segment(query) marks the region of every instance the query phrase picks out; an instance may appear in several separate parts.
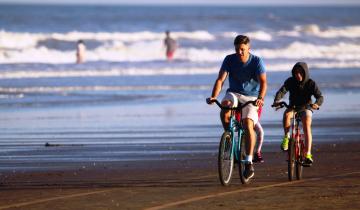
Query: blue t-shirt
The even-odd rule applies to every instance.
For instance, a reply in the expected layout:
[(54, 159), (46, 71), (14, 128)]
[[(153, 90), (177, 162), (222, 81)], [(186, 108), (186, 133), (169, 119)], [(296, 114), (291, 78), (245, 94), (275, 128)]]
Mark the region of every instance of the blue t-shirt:
[(258, 79), (258, 75), (265, 73), (265, 68), (262, 59), (257, 56), (250, 54), (248, 61), (246, 63), (242, 63), (240, 59), (237, 54), (231, 54), (226, 56), (221, 67), (221, 70), (224, 70), (229, 73), (229, 87), (227, 91), (233, 92), (248, 96), (258, 96), (260, 88), (260, 85)]

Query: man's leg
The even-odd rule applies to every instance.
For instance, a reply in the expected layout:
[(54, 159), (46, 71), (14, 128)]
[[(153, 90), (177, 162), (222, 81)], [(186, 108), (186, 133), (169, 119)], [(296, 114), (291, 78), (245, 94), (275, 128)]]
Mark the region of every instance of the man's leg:
[(256, 143), (255, 133), (254, 129), (254, 125), (253, 120), (249, 119), (251, 118), (246, 118), (245, 120), (244, 118), (245, 127), (246, 137), (247, 135), (246, 144), (247, 142), (246, 153), (247, 155), (252, 157), (253, 155), (254, 148)]
[[(256, 142), (254, 127), (254, 123), (257, 123), (258, 119), (258, 109), (256, 106), (252, 105), (248, 105), (242, 109), (242, 111), (241, 115), (246, 137), (245, 142), (246, 140), (246, 148), (245, 169), (243, 175), (245, 179), (249, 179), (253, 177), (254, 175), (254, 169), (253, 164), (252, 162), (254, 149)], [(245, 103), (248, 101), (252, 101), (256, 100), (256, 97), (250, 96), (239, 95), (241, 94), (237, 95), (240, 103)]]
[(254, 169), (252, 161), (253, 157), (253, 153), (256, 141), (255, 138), (254, 124), (252, 119), (248, 118), (243, 119), (244, 127), (245, 125), (246, 143), (246, 159), (244, 175), (245, 178), (248, 179), (252, 178), (254, 175)]
[[(238, 100), (235, 94), (230, 92), (228, 92), (224, 97), (221, 102), (222, 106), (227, 107), (236, 107), (238, 103), (237, 104)], [(230, 120), (231, 111), (227, 110), (221, 110), (220, 115), (220, 117), (224, 130), (227, 130), (229, 126)]]
[(221, 110), (220, 115), (221, 120), (224, 130), (227, 130), (229, 126), (230, 120), (231, 111), (225, 110)]
[[(224, 130), (227, 130), (229, 126), (230, 120), (231, 111), (227, 110), (221, 110), (220, 115), (221, 120)], [(228, 100), (224, 100), (221, 102), (222, 106), (228, 107), (232, 107), (233, 103), (232, 101)]]

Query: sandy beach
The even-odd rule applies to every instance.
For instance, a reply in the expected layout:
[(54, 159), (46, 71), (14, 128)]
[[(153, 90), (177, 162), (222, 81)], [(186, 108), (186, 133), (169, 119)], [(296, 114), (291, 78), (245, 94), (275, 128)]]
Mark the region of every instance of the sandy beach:
[(287, 182), (286, 154), (278, 150), (278, 144), (270, 143), (264, 145), (264, 154), (265, 162), (255, 166), (255, 177), (250, 184), (246, 185), (241, 184), (236, 170), (230, 187), (222, 187), (218, 181), (216, 155), (198, 155), (187, 159), (155, 161), (146, 161), (115, 163), (103, 163), (95, 166), (84, 165), (74, 170), (61, 170), (57, 171), (29, 172), (2, 175), (3, 182), (0, 193), (0, 209), (10, 209), (14, 208), (23, 209), (295, 209), (358, 209), (360, 205), (358, 198), (360, 193), (360, 145), (357, 141), (349, 142), (337, 142), (315, 143), (314, 148), (315, 162), (312, 168), (305, 168), (303, 181)]

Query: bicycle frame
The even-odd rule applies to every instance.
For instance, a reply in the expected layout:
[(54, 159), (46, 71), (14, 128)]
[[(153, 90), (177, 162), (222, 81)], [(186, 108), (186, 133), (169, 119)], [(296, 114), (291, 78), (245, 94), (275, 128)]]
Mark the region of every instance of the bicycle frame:
[[(233, 165), (238, 162), (239, 168), (239, 172), (241, 183), (245, 184), (249, 182), (249, 180), (244, 178), (243, 171), (245, 167), (245, 163), (241, 159), (245, 157), (245, 145), (246, 143), (243, 138), (244, 130), (241, 119), (236, 119), (236, 112), (240, 112), (240, 115), (242, 109), (250, 103), (254, 104), (256, 101), (249, 101), (243, 104), (236, 108), (231, 108), (222, 106), (217, 100), (207, 101), (209, 103), (214, 102), (223, 110), (227, 110), (231, 111), (230, 116), (229, 126), (223, 134), (220, 141), (218, 157), (218, 169), (220, 181), (222, 185), (227, 186), (230, 184), (233, 170)], [(227, 147), (230, 150), (226, 150)]]
[[(302, 137), (303, 135), (301, 134), (300, 127), (301, 119), (297, 112), (295, 111), (293, 112), (292, 125), (291, 123), (292, 127), (291, 138), (294, 139), (295, 143), (295, 161), (302, 161), (301, 158), (301, 157), (305, 155), (303, 150), (303, 154), (301, 154), (300, 148), (305, 148), (304, 140)], [(300, 163), (301, 165), (301, 162)]]
[[(288, 175), (289, 181), (293, 181), (294, 172), (294, 168), (296, 168), (296, 177), (298, 180), (302, 178), (303, 164), (304, 158), (306, 154), (305, 153), (305, 147), (303, 135), (300, 133), (300, 129), (301, 117), (298, 112), (304, 108), (308, 109), (312, 107), (311, 103), (305, 107), (296, 107), (294, 106), (290, 107), (287, 103), (282, 101), (272, 105), (272, 107), (274, 107), (277, 109), (285, 107), (288, 108), (292, 108), (293, 110), (293, 114), (291, 126), (291, 137), (289, 142), (288, 155)], [(319, 108), (316, 109), (319, 110)]]
[[(241, 148), (240, 141), (241, 137), (243, 133), (243, 129), (241, 119), (238, 121), (235, 116), (236, 111), (232, 109), (231, 113), (229, 126), (228, 130), (231, 134), (232, 138), (232, 142), (234, 146), (233, 148), (232, 146), (232, 151), (231, 155), (234, 155), (235, 153), (235, 160), (237, 161), (241, 161), (239, 156), (240, 146)], [(237, 136), (235, 135), (237, 132)]]

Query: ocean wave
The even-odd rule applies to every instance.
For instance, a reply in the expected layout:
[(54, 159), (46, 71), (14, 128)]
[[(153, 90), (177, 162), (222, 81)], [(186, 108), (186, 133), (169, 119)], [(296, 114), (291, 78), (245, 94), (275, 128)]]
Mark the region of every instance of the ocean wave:
[[(177, 67), (169, 65), (160, 67), (149, 68), (145, 67), (133, 68), (117, 68), (106, 70), (95, 70), (97, 69), (88, 70), (22, 70), (0, 71), (0, 79), (12, 79), (35, 78), (60, 78), (83, 77), (105, 77), (128, 76), (142, 76), (165, 75), (190, 75), (213, 74), (217, 74), (220, 68), (220, 64), (207, 67), (183, 67), (179, 66)], [(331, 61), (310, 61), (307, 59), (306, 61), (311, 69), (329, 69), (334, 68), (339, 69), (360, 68), (360, 60), (346, 61), (339, 61), (335, 60)], [(302, 60), (298, 59), (283, 61), (274, 61), (265, 59), (265, 64), (266, 70), (271, 72), (282, 71), (289, 71), (297, 61)]]
[[(328, 60), (342, 62), (352, 62), (360, 60), (360, 43), (346, 42), (340, 42), (336, 44), (328, 45), (321, 45), (296, 41), (282, 48), (273, 49), (269, 48), (255, 49), (252, 50), (253, 53), (260, 56), (265, 59), (281, 60), (286, 59), (320, 59), (326, 61)], [(116, 43), (106, 46), (102, 46), (95, 49), (87, 51), (85, 56), (87, 62), (96, 62), (100, 61), (115, 62), (130, 62), (159, 61), (164, 60), (164, 49), (161, 41), (151, 41), (131, 44), (126, 47)], [(0, 52), (0, 64), (33, 63), (64, 64), (71, 64), (75, 63), (75, 51), (60, 51), (43, 47), (26, 49), (20, 51)], [(205, 48), (184, 47), (179, 49), (175, 55), (175, 59), (191, 62), (199, 63), (204, 62), (213, 62), (220, 63), (225, 55), (233, 53), (233, 49), (223, 50), (216, 50)]]
[[(123, 32), (81, 32), (75, 31), (67, 33), (28, 33), (8, 32), (2, 30), (0, 33), (0, 48), (6, 49), (19, 50), (31, 48), (35, 48), (40, 41), (49, 40), (55, 40), (62, 41), (75, 42), (81, 39), (83, 40), (104, 41), (113, 41), (118, 43), (127, 42), (142, 42), (156, 40), (163, 40), (165, 37), (164, 33), (160, 33), (147, 31), (129, 33)], [(172, 32), (172, 36), (177, 39), (201, 40), (205, 41), (214, 40), (215, 36), (206, 31), (192, 31), (190, 32)]]
[[(144, 85), (140, 86), (69, 86), (61, 87), (63, 86), (54, 87), (50, 87), (46, 86), (42, 87), (14, 87), (8, 88), (4, 87), (0, 87), (0, 94), (1, 92), (0, 98), (20, 98), (24, 97), (24, 93), (47, 93), (51, 92), (52, 93), (56, 92), (60, 93), (64, 92), (87, 91), (125, 91), (148, 90), (209, 90), (212, 86), (202, 85)], [(5, 95), (7, 94), (13, 94), (11, 95)]]
[[(4, 49), (21, 50), (36, 47), (40, 41), (48, 40), (72, 42), (74, 43), (80, 39), (107, 43), (110, 42), (124, 43), (141, 42), (160, 40), (162, 41), (165, 35), (161, 32), (144, 31), (134, 32), (86, 32), (74, 31), (66, 33), (38, 33), (16, 32), (12, 32), (1, 30), (0, 33), (0, 48)], [(323, 38), (360, 38), (360, 25), (347, 26), (341, 27), (333, 27), (321, 28), (316, 24), (308, 24), (306, 25), (297, 25), (291, 30), (274, 31), (271, 29), (267, 29), (252, 31), (246, 31), (242, 32), (254, 40), (267, 41), (267, 42), (271, 41), (276, 37), (286, 36), (293, 37), (299, 37), (303, 35), (308, 35)], [(177, 31), (172, 32), (172, 36), (177, 39), (185, 39), (197, 41), (215, 41), (218, 37), (233, 38), (239, 33), (234, 31), (217, 33), (211, 33), (207, 31), (198, 30), (200, 31)]]
[(360, 38), (360, 26), (358, 25), (351, 26), (337, 27), (330, 27), (323, 29), (322, 29), (316, 24), (310, 24), (306, 25), (301, 25), (295, 26), (293, 30), (289, 31), (280, 31), (275, 34), (279, 36), (299, 37), (303, 35), (309, 35), (321, 38), (353, 38)]
[(0, 79), (9, 79), (32, 78), (56, 78), (79, 77), (99, 77), (122, 76), (137, 76), (166, 75), (180, 75), (203, 74), (212, 74), (217, 72), (219, 70), (212, 68), (174, 68), (168, 67), (166, 68), (157, 69), (153, 69), (145, 68), (147, 69), (135, 68), (122, 69), (100, 70), (85, 70), (81, 71), (77, 70), (71, 70), (49, 71), (34, 70), (32, 71), (21, 71), (11, 70), (13, 71), (0, 72)]
[(319, 45), (301, 42), (296, 41), (287, 46), (283, 48), (277, 49), (258, 49), (254, 50), (255, 53), (267, 59), (281, 59), (285, 58), (289, 59), (323, 59), (336, 60), (341, 62), (344, 61), (356, 61), (360, 59), (360, 43), (347, 43), (341, 42), (337, 44), (333, 45)]
[[(268, 42), (273, 40), (273, 35), (270, 34), (270, 33), (263, 31), (259, 30), (261, 31), (246, 32), (243, 34), (251, 38), (251, 40), (255, 40), (266, 41)], [(228, 38), (232, 38), (236, 37), (239, 33), (235, 32), (226, 32), (222, 33), (222, 36)]]
[[(334, 27), (322, 28), (316, 24), (308, 24), (306, 25), (297, 25), (291, 30), (271, 31), (273, 30), (260, 30), (256, 31), (244, 32), (245, 35), (249, 36), (252, 40), (256, 40), (268, 42), (272, 41), (276, 38), (287, 37), (294, 37), (309, 36), (327, 39), (350, 38), (360, 38), (360, 27), (359, 25), (339, 27)], [(221, 36), (228, 38), (233, 38), (239, 33), (235, 32), (224, 32)]]

